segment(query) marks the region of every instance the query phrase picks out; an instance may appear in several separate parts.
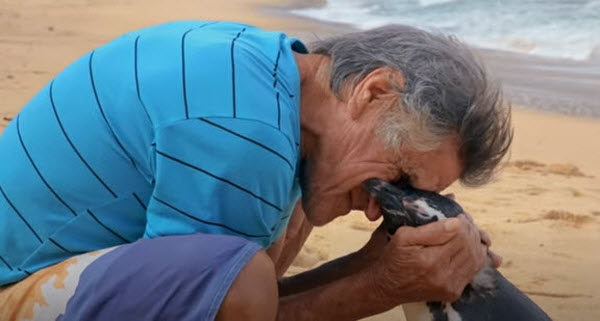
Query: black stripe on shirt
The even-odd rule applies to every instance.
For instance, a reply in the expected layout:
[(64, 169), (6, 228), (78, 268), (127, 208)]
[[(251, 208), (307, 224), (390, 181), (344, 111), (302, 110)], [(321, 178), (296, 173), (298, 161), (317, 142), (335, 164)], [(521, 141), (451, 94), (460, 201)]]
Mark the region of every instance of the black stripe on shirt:
[(209, 119), (203, 118), (199, 118), (199, 120), (212, 126), (213, 126), (230, 133), (256, 145), (271, 153), (280, 158), (287, 163), (289, 167), (293, 170), (293, 166), (290, 161), (283, 156), (283, 155), (269, 147), (259, 142), (248, 137), (242, 135), (228, 128), (208, 120)]
[(181, 48), (182, 70), (182, 78), (183, 96), (185, 111), (185, 118), (189, 120), (189, 113), (187, 95), (186, 85), (185, 60), (185, 40), (186, 36), (195, 28), (193, 28), (188, 30), (183, 34), (181, 41)]
[(209, 225), (218, 226), (238, 234), (249, 237), (261, 238), (266, 237), (270, 237), (270, 235), (255, 235), (246, 233), (233, 228), (221, 223), (216, 222), (212, 222), (204, 220), (185, 212), (164, 201), (160, 199), (155, 196), (152, 197), (160, 203), (193, 220)]
[(276, 86), (278, 81), (277, 74), (278, 70), (278, 66), (280, 58), (281, 53), (281, 49), (279, 49), (278, 52), (275, 63), (273, 73), (274, 80), (273, 85), (274, 89)]
[(135, 77), (136, 91), (138, 99), (146, 115), (152, 126), (153, 126), (153, 123), (148, 111), (141, 97), (139, 81), (138, 72), (138, 45), (140, 37), (141, 36), (137, 36), (135, 41), (134, 48), (134, 71)]
[(278, 128), (280, 131), (281, 127), (281, 119), (280, 102), (280, 95), (278, 91), (276, 91), (276, 98), (277, 106), (278, 124)]
[(192, 31), (197, 30), (209, 25), (217, 23), (218, 22), (211, 22), (200, 26), (192, 28), (186, 31), (182, 36), (181, 43), (182, 75), (183, 98), (184, 102), (185, 112), (185, 118), (189, 120), (189, 111), (187, 95), (186, 77), (185, 58), (185, 40), (187, 35)]
[(53, 239), (51, 238), (49, 238), (50, 242), (54, 244), (57, 247), (65, 252), (70, 254), (74, 254), (74, 253), (68, 250)]
[(53, 94), (53, 89), (54, 79), (50, 84), (49, 93), (51, 105), (55, 116), (59, 126), (65, 138), (76, 154), (83, 163), (93, 175), (106, 189), (114, 198), (118, 197), (116, 193), (111, 190), (108, 186), (98, 175), (85, 160), (79, 152), (67, 134), (61, 121), (58, 115), (54, 101)]
[(230, 49), (231, 66), (232, 74), (231, 79), (232, 77), (232, 98), (233, 112), (233, 116), (235, 119), (237, 113), (236, 108), (236, 96), (235, 75), (235, 68), (234, 49), (235, 43), (236, 41), (246, 29), (247, 28), (243, 28), (236, 36), (232, 41)]
[(21, 214), (9, 199), (5, 193), (2, 187), (0, 185), (0, 191), (1, 193), (4, 197), (7, 202), (13, 210), (21, 219), (35, 236), (39, 241), (40, 243), (44, 243), (38, 234), (32, 227), (29, 223)]
[(13, 269), (11, 265), (1, 256), (0, 255), (0, 260), (12, 271)]
[(133, 193), (134, 198), (136, 199), (138, 203), (145, 211), (147, 210), (147, 206), (136, 193)]
[(98, 219), (91, 210), (88, 209), (87, 211), (90, 216), (100, 225), (115, 236), (122, 240), (122, 241), (126, 243), (130, 243), (130, 241), (126, 239), (122, 236), (107, 226)]
[[(279, 48), (276, 58), (274, 66), (273, 75), (274, 80), (273, 83), (273, 87), (276, 93), (277, 112), (278, 126), (277, 126), (280, 131), (281, 129), (281, 113), (280, 94), (278, 90), (277, 91), (278, 77), (278, 67), (281, 55), (281, 48)], [(290, 98), (293, 98), (293, 95), (290, 94)]]
[(17, 270), (23, 272), (29, 276), (32, 274), (32, 273), (24, 269), (18, 268), (17, 269)]
[(267, 205), (281, 212), (281, 208), (249, 190), (243, 187), (224, 178), (218, 176), (205, 170), (193, 165), (176, 158), (161, 151), (157, 150), (157, 154), (176, 162), (196, 170), (201, 172), (218, 180), (228, 184), (248, 194), (261, 201)]
[(39, 170), (37, 166), (33, 160), (29, 152), (24, 143), (21, 132), (20, 127), (20, 113), (17, 117), (16, 122), (17, 132), (20, 143), (24, 151), (32, 166), (42, 181), (45, 185), (55, 197), (59, 201), (66, 207), (68, 208), (71, 213), (75, 216), (78, 214), (65, 202), (49, 184)]
[(93, 73), (93, 69), (92, 64), (95, 51), (92, 51), (89, 57), (88, 66), (89, 70), (90, 82), (98, 108), (103, 119), (113, 138), (124, 154), (129, 160), (135, 169), (137, 170), (137, 166), (133, 159), (122, 144), (109, 122), (104, 111), (98, 95), (98, 93), (95, 84)]

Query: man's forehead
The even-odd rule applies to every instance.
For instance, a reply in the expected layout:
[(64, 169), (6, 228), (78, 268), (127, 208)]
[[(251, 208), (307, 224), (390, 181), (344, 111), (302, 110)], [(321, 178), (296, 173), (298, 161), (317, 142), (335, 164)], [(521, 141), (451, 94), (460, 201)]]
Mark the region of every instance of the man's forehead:
[(401, 159), (400, 163), (403, 171), (411, 178), (413, 185), (422, 185), (416, 186), (424, 189), (433, 190), (438, 192), (445, 189), (459, 179), (463, 171), (464, 166), (459, 153), (459, 146), (456, 139), (450, 138), (443, 141), (438, 147), (431, 151), (421, 152), (414, 149), (405, 152), (404, 155), (400, 155)]

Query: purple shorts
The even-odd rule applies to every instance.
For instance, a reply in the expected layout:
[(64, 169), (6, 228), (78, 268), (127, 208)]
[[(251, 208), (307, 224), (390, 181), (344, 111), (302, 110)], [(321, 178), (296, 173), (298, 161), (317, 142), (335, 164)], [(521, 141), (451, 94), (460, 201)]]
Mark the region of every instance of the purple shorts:
[[(0, 320), (58, 320), (62, 321), (81, 320), (111, 321), (118, 320), (214, 320), (221, 304), (231, 285), (241, 270), (261, 247), (257, 244), (238, 237), (218, 235), (196, 234), (147, 239), (94, 253), (84, 254), (35, 273), (19, 283), (0, 289), (0, 303), (3, 297), (8, 298), (0, 306)], [(27, 300), (36, 301), (27, 305)]]

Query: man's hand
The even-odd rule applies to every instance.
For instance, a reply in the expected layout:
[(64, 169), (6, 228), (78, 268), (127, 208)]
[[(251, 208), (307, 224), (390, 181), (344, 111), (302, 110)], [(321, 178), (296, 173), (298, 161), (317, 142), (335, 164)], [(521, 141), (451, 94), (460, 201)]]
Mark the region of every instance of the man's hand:
[[(489, 234), (485, 230), (479, 229), (480, 236), (481, 238), (481, 242), (488, 247), (488, 255), (491, 260), (494, 267), (499, 268), (502, 263), (502, 257), (497, 254), (489, 249), (492, 245), (491, 239)], [(465, 212), (464, 214), (471, 223), (475, 224), (474, 220), (469, 213)], [(453, 200), (457, 200), (453, 193), (449, 193), (444, 195), (444, 196)]]
[[(495, 268), (499, 268), (501, 266), (502, 262), (502, 257), (497, 254), (491, 250), (490, 249), (491, 245), (492, 247), (492, 242), (490, 236), (485, 230), (479, 229), (478, 230), (480, 234), (481, 242), (485, 245), (486, 245), (488, 253), (488, 257), (491, 259), (492, 263)], [(473, 219), (471, 215), (467, 213), (463, 213), (471, 223), (475, 224)]]
[(467, 284), (472, 280), (474, 276), (484, 265), (487, 254), (487, 246), (482, 243), (479, 231), (465, 215), (461, 215), (456, 218), (452, 218), (415, 228), (411, 227), (402, 227), (398, 229), (377, 260), (371, 267), (372, 277), (376, 292), (380, 295), (382, 300), (392, 300), (394, 304), (421, 301), (439, 301), (452, 302), (459, 298)]
[(486, 259), (486, 245), (482, 243), (479, 231), (464, 215), (416, 228), (408, 227), (401, 227), (389, 241), (383, 225), (379, 227), (372, 235), (368, 243), (358, 251), (326, 263), (315, 269), (281, 280), (280, 291), (279, 320), (314, 320), (317, 314), (322, 320), (355, 320), (382, 312), (404, 303), (420, 301), (453, 301), (459, 297), (466, 285), (483, 266)]

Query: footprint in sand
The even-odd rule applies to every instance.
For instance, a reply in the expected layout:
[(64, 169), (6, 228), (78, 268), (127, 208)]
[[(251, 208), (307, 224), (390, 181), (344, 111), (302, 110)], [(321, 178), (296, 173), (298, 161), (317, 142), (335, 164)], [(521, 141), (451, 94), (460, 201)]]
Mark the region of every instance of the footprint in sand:
[(316, 234), (312, 233), (315, 234), (310, 236), (312, 237), (316, 240), (324, 240), (325, 238), (325, 237), (319, 234)]
[(516, 161), (508, 163), (507, 166), (511, 167), (515, 167), (522, 170), (532, 170), (546, 166), (542, 163), (531, 160), (516, 160)]
[(553, 293), (549, 292), (541, 291), (523, 290), (524, 293), (529, 295), (532, 296), (541, 296), (546, 297), (563, 299), (574, 298), (591, 298), (594, 296), (584, 294), (574, 293), (575, 294), (567, 293)]
[(549, 279), (545, 277), (541, 276), (534, 276), (530, 283), (534, 285), (539, 286), (544, 285)]
[(515, 168), (522, 171), (535, 172), (544, 175), (551, 174), (555, 175), (559, 175), (569, 177), (589, 177), (581, 171), (576, 165), (569, 163), (546, 164), (531, 160), (516, 160), (518, 161), (511, 162), (506, 166), (510, 167)]
[(547, 189), (531, 185), (527, 186), (529, 187), (520, 190), (520, 192), (522, 192), (526, 194), (531, 196), (535, 196), (539, 195), (548, 191)]
[(10, 115), (8, 115), (4, 114), (6, 115), (1, 115), (0, 122), (0, 126), (6, 126), (11, 120), (12, 122), (13, 117)]
[[(513, 193), (516, 194), (524, 194), (530, 196), (537, 196), (545, 193), (551, 191), (548, 189), (532, 185), (528, 185), (527, 187), (520, 189), (515, 189)], [(573, 197), (582, 197), (586, 195), (577, 189), (570, 187), (565, 187), (564, 189), (568, 195), (572, 196)]]
[(567, 190), (571, 195), (571, 196), (576, 197), (580, 197), (585, 196), (585, 194), (574, 188), (572, 188), (568, 187)]
[(550, 210), (541, 218), (545, 220), (558, 221), (566, 222), (571, 224), (575, 227), (579, 227), (582, 225), (592, 222), (595, 218), (585, 215), (574, 214), (570, 212), (562, 210)]
[(351, 222), (349, 227), (354, 230), (365, 231), (372, 231), (378, 226), (375, 224), (371, 224), (367, 222), (361, 221), (354, 221), (352, 222)]
[(3, 117), (1, 118), (0, 119), (0, 128), (6, 127), (10, 121), (13, 119), (9, 117)]
[(552, 256), (566, 258), (571, 259), (574, 257), (572, 256), (571, 255), (559, 252), (551, 252)]
[(555, 221), (560, 221), (568, 224), (574, 227), (578, 228), (585, 224), (592, 222), (594, 219), (593, 217), (586, 215), (574, 214), (570, 212), (562, 210), (550, 210), (540, 217), (536, 218), (530, 218), (517, 221), (517, 223), (527, 223), (536, 222), (544, 220)]
[(318, 263), (322, 261), (327, 260), (329, 257), (328, 253), (314, 246), (309, 245), (305, 245), (297, 256), (291, 266), (303, 268), (310, 268), (314, 266)]

